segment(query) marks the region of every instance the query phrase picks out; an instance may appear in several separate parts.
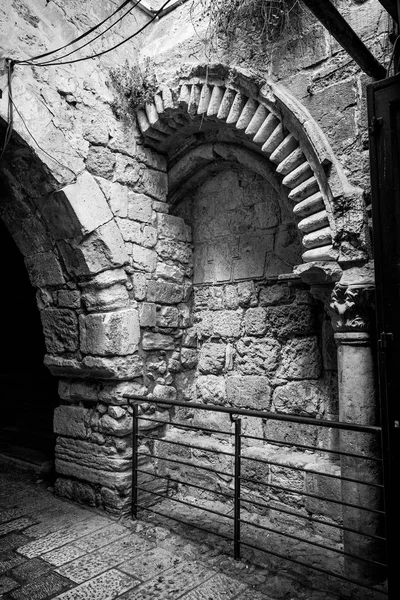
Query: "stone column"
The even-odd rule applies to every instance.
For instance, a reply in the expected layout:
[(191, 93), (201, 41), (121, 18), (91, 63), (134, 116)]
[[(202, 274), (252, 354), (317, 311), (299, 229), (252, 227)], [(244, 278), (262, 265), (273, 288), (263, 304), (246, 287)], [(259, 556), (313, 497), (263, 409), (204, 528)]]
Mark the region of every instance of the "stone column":
[[(338, 355), (339, 396), (339, 421), (364, 425), (377, 425), (379, 421), (379, 411), (375, 387), (375, 370), (370, 331), (374, 290), (371, 285), (359, 284), (345, 285), (338, 282), (333, 289), (330, 305)], [(382, 483), (380, 465), (374, 461), (341, 455), (341, 477), (372, 483)], [(360, 433), (349, 431), (340, 431), (340, 451), (370, 457), (378, 457), (380, 451), (378, 434)], [(342, 485), (342, 501), (377, 510), (382, 510), (382, 494), (379, 488), (343, 480)], [(343, 506), (343, 523), (344, 527), (372, 535), (382, 535), (383, 524), (379, 515), (360, 509)], [(371, 560), (382, 562), (383, 544), (378, 540), (372, 539), (356, 533), (344, 531), (344, 551)], [(384, 578), (384, 574), (382, 569), (362, 560), (345, 557), (345, 571), (348, 576), (363, 582), (376, 583)]]

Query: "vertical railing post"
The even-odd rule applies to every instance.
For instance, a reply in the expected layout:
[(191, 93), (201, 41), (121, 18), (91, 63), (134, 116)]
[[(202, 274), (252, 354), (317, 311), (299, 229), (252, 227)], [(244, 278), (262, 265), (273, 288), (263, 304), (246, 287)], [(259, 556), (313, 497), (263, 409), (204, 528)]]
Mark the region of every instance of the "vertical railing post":
[(240, 508), (241, 468), (241, 418), (233, 417), (235, 428), (235, 453), (234, 476), (234, 556), (235, 560), (240, 560)]
[(138, 405), (135, 403), (133, 406), (133, 416), (132, 439), (132, 508), (132, 518), (135, 519), (137, 518), (137, 502), (138, 488), (137, 490), (138, 482), (138, 417)]

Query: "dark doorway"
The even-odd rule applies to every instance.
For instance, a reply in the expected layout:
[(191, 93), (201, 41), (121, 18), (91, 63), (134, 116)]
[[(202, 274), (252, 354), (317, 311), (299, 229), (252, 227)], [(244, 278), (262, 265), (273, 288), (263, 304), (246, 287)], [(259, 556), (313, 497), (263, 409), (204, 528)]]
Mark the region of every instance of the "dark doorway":
[(2, 259), (2, 282), (0, 288), (0, 312), (2, 319), (0, 353), (0, 394), (1, 410), (0, 433), (0, 454), (27, 462), (47, 472), (51, 469), (51, 464), (54, 454), (54, 438), (52, 422), (54, 409), (57, 404), (57, 380), (51, 375), (43, 364), (43, 358), (46, 351), (39, 312), (36, 304), (35, 289), (31, 286), (22, 256), (2, 220), (0, 218), (0, 255)]

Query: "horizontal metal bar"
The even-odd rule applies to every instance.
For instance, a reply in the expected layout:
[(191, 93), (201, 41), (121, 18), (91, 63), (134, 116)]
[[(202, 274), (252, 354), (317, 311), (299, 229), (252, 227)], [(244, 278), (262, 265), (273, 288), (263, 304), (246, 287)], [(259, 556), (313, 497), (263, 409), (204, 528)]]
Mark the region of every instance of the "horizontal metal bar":
[[(242, 434), (242, 438), (251, 439), (265, 442), (282, 446), (287, 446), (305, 449), (308, 450), (319, 453), (320, 452), (334, 454), (339, 456), (343, 456), (362, 459), (381, 463), (383, 462), (383, 458), (371, 457), (367, 457), (364, 455), (344, 452), (342, 451), (324, 448), (317, 448), (316, 446), (312, 446), (303, 444), (283, 442), (275, 439), (261, 437)], [(175, 424), (172, 421), (171, 424)]]
[(178, 428), (182, 428), (191, 429), (197, 431), (207, 432), (212, 433), (220, 433), (227, 436), (234, 436), (234, 433), (223, 430), (218, 430), (201, 427), (200, 426), (181, 424), (180, 422), (170, 421), (165, 421), (157, 419), (153, 419), (140, 416), (139, 415), (139, 419), (151, 422), (156, 422), (156, 423), (173, 425)]
[(352, 529), (336, 523), (329, 523), (325, 521), (296, 512), (290, 511), (286, 509), (274, 507), (268, 504), (264, 504), (255, 500), (249, 500), (241, 496), (241, 501), (245, 503), (260, 507), (266, 509), (271, 510), (299, 518), (307, 521), (308, 522), (315, 523), (330, 527), (364, 536), (365, 537), (378, 540), (383, 542), (387, 541), (385, 537), (364, 533), (360, 531)]
[[(157, 438), (157, 441), (159, 441), (163, 443), (167, 443), (191, 449), (197, 449), (202, 450), (208, 452), (212, 452), (223, 455), (227, 456), (234, 457), (234, 454), (216, 449), (206, 448), (200, 446), (189, 444), (191, 445), (187, 444), (184, 443), (166, 439), (164, 438)], [(141, 437), (149, 439), (154, 439), (149, 436), (143, 435), (141, 435)]]
[[(268, 487), (282, 491), (303, 496), (305, 496), (324, 501), (333, 503), (338, 504), (345, 507), (354, 508), (377, 514), (384, 516), (385, 514), (384, 512), (376, 509), (367, 508), (362, 506), (349, 503), (341, 500), (337, 500), (316, 495), (308, 492), (295, 490), (292, 488), (288, 488), (274, 484), (266, 482), (257, 482), (257, 485), (261, 485), (264, 487)], [(253, 483), (255, 482), (252, 479), (242, 477), (241, 479)]]
[(164, 499), (170, 501), (176, 502), (184, 505), (211, 513), (228, 519), (233, 520), (233, 516), (229, 515), (203, 507), (175, 498), (166, 496), (153, 491), (147, 490), (139, 486), (138, 485), (138, 490), (151, 494)]
[(388, 593), (384, 591), (377, 590), (373, 587), (347, 577), (307, 563), (284, 555), (271, 550), (264, 549), (242, 540), (241, 544), (252, 549), (257, 550), (282, 559), (299, 565), (308, 569), (311, 569), (325, 575), (333, 577), (352, 584), (381, 594), (387, 598), (388, 597)]
[(258, 463), (271, 465), (294, 470), (302, 472), (306, 472), (312, 474), (320, 475), (334, 479), (342, 481), (346, 481), (383, 489), (383, 485), (381, 484), (370, 483), (342, 476), (311, 470), (306, 470), (302, 467), (293, 466), (280, 463), (276, 461), (265, 460), (252, 457), (248, 457), (243, 454), (242, 456), (242, 460), (250, 460)]
[[(177, 459), (166, 458), (151, 454), (138, 453), (138, 456), (142, 456), (146, 457), (155, 458), (159, 460), (163, 460), (179, 464), (186, 466), (188, 466), (188, 463)], [(220, 475), (231, 477), (233, 477), (233, 472), (232, 474), (216, 470), (206, 467), (199, 465), (192, 465), (192, 468), (196, 468), (208, 471), (209, 472)]]
[(201, 404), (192, 402), (183, 402), (174, 400), (162, 400), (148, 396), (141, 396), (133, 394), (123, 394), (124, 398), (137, 401), (172, 406), (177, 406), (202, 410), (225, 413), (233, 415), (241, 415), (287, 422), (300, 423), (329, 428), (368, 433), (380, 433), (382, 428), (375, 426), (363, 425), (320, 419), (314, 419), (292, 415), (281, 414), (263, 411), (259, 411), (236, 408), (232, 408)]
[[(233, 501), (233, 494), (228, 494), (224, 492), (219, 491), (215, 491), (205, 487), (185, 481), (179, 480), (168, 476), (164, 476), (153, 473), (151, 473), (151, 476), (169, 481), (196, 488), (214, 494), (214, 493), (225, 497)], [(137, 468), (137, 472), (150, 475), (148, 472)]]
[(345, 551), (341, 549), (336, 549), (314, 541), (310, 541), (310, 540), (287, 532), (283, 532), (271, 527), (263, 526), (265, 525), (255, 524), (247, 520), (241, 519), (241, 523), (272, 533), (310, 545), (319, 548), (338, 554), (366, 562), (373, 565), (386, 568), (388, 566), (386, 564), (375, 561), (361, 557)]

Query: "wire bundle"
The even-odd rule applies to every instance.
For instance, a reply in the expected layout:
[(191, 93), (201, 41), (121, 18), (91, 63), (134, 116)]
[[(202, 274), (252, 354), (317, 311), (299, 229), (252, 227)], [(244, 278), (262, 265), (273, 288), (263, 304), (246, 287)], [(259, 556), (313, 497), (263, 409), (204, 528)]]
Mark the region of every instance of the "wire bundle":
[(139, 29), (129, 36), (113, 46), (102, 51), (83, 57), (67, 59), (73, 54), (88, 46), (104, 35), (134, 10), (140, 2), (140, 0), (136, 0), (133, 5), (121, 15), (104, 30), (101, 31), (81, 45), (61, 55), (49, 59), (48, 57), (58, 53), (83, 40), (98, 30), (108, 21), (112, 19), (129, 4), (133, 0), (125, 0), (113, 13), (91, 28), (68, 43), (58, 48), (27, 59), (6, 59), (7, 68), (8, 90), (8, 122), (3, 147), (0, 156), (1, 161), (11, 137), (13, 128), (13, 108), (17, 111), (26, 129), (37, 145), (40, 148), (39, 144), (29, 130), (22, 116), (15, 105), (12, 95), (12, 78), (13, 70), (15, 65), (26, 65), (38, 67), (45, 67), (71, 64), (100, 57), (118, 48), (144, 31), (150, 24), (156, 20), (172, 0), (166, 0), (158, 11), (154, 13), (151, 19)]

